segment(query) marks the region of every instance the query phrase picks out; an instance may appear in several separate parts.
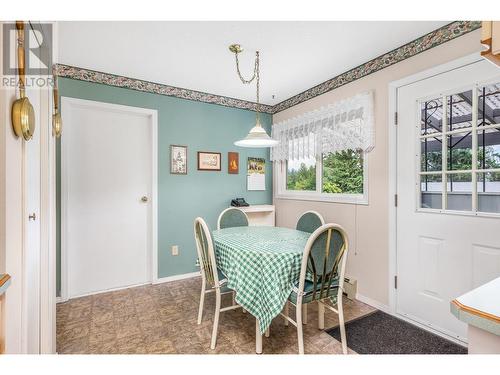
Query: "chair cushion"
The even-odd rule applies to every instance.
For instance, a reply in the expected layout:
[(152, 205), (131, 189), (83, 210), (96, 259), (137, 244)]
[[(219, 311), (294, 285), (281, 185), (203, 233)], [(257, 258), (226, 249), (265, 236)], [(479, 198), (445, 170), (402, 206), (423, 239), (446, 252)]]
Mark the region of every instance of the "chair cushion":
[[(314, 283), (310, 281), (306, 280), (304, 287), (304, 295), (302, 299), (303, 304), (311, 302), (313, 299)], [(338, 278), (333, 280), (332, 281), (328, 293), (323, 292), (324, 298), (329, 297), (337, 294), (338, 288)], [(289, 298), (290, 301), (295, 304), (297, 303), (297, 294), (295, 290), (293, 290), (290, 295)], [(316, 300), (318, 299), (322, 284), (318, 283), (316, 286)], [(298, 288), (298, 282), (295, 287)]]
[(232, 292), (233, 290), (227, 287), (227, 278), (222, 271), (218, 268), (217, 270), (218, 272), (218, 276), (219, 282), (221, 286), (220, 291), (221, 289), (221, 293), (225, 293)]
[(223, 280), (227, 280), (227, 278), (223, 272), (218, 268), (217, 269), (219, 282), (221, 282)]

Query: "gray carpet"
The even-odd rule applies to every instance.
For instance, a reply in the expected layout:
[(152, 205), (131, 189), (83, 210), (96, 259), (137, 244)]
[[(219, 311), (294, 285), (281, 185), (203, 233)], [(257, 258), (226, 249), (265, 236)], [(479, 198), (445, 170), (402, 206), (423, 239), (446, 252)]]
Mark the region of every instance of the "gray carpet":
[[(467, 349), (461, 346), (409, 323), (380, 311), (375, 312), (346, 323), (346, 329), (347, 343), (348, 347), (360, 354), (467, 354)], [(337, 326), (326, 331), (329, 334), (340, 342), (340, 328)]]

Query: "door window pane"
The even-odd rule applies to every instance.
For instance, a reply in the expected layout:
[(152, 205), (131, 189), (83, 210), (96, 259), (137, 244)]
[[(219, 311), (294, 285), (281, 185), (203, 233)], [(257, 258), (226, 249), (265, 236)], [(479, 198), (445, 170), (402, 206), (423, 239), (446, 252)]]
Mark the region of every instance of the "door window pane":
[(431, 134), (438, 133), (442, 131), (442, 118), (443, 114), (442, 99), (440, 98), (437, 98), (421, 103), (421, 135)]
[(500, 129), (488, 129), (486, 130), (479, 130), (478, 133), (478, 169), (491, 169), (500, 168)]
[(324, 193), (349, 194), (363, 194), (363, 152), (359, 150), (347, 150), (323, 155), (323, 163), (322, 190)]
[(452, 95), (447, 98), (448, 112), (448, 130), (450, 131), (464, 128), (468, 128), (472, 127), (472, 90)]
[(431, 138), (425, 138), (421, 139), (421, 172), (442, 171), (442, 137), (433, 137)]
[(478, 173), (477, 183), (478, 185), (478, 211), (483, 212), (489, 212), (500, 213), (500, 172), (488, 172), (486, 173)]
[(421, 198), (421, 202), (420, 206), (423, 208), (442, 209), (442, 189), (443, 191), (442, 176), (439, 174), (435, 175), (420, 175)]
[(287, 190), (288, 190), (316, 191), (316, 158), (302, 158), (302, 159), (288, 160), (287, 165), (287, 173), (286, 180)]
[(471, 173), (462, 173), (458, 174), (447, 174), (447, 209), (451, 210), (468, 211), (472, 210), (472, 202), (471, 198), (472, 192), (472, 177)]
[(478, 107), (477, 111), (478, 115), (478, 126), (488, 125), (495, 124), (500, 124), (500, 82), (495, 84), (488, 85), (479, 88), (478, 93)]
[(461, 133), (450, 135), (447, 138), (448, 142), (447, 146), (448, 150), (448, 170), (470, 170), (472, 167), (472, 135), (471, 131), (466, 133)]

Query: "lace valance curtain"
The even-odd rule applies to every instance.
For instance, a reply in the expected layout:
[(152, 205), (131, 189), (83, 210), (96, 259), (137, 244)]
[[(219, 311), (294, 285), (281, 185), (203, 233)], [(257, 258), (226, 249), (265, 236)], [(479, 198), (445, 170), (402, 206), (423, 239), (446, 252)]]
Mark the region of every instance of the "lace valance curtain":
[(373, 91), (362, 93), (350, 98), (340, 101), (317, 110), (306, 113), (302, 115), (273, 125), (272, 130), (272, 138), (278, 140), (279, 144), (271, 149), (271, 160), (276, 161), (293, 160), (305, 158), (315, 158), (323, 154), (351, 149), (355, 150), (359, 149), (369, 153), (374, 147), (374, 124), (373, 101)]

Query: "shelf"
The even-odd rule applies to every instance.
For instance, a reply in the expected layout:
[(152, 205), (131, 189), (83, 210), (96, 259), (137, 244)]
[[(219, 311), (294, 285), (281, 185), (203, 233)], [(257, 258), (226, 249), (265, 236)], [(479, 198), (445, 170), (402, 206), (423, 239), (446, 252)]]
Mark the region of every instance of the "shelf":
[(250, 212), (271, 212), (275, 211), (275, 209), (274, 205), (251, 205), (247, 207), (237, 207), (241, 210), (247, 213)]

